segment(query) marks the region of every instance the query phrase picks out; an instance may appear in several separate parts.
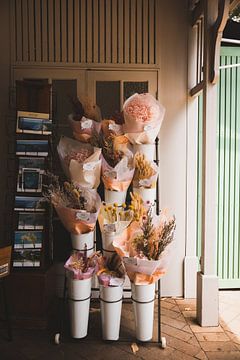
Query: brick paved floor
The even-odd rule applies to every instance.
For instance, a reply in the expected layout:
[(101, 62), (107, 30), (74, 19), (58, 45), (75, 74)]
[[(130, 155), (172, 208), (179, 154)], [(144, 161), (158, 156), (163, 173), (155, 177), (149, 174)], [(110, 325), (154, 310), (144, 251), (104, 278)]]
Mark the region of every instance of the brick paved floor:
[[(174, 360), (208, 359), (213, 360), (223, 359), (226, 360), (240, 359), (240, 292), (220, 292), (220, 310), (221, 318), (220, 325), (216, 327), (202, 328), (197, 325), (195, 318), (196, 300), (175, 299), (171, 298), (162, 299), (162, 328), (163, 334), (167, 339), (167, 345), (166, 349), (162, 349), (154, 344), (138, 344), (139, 349), (134, 356), (131, 347), (131, 343), (117, 342), (108, 343), (101, 341), (100, 320), (100, 313), (97, 305), (93, 305), (90, 316), (89, 337), (84, 341), (74, 341), (65, 334), (60, 345), (54, 345), (53, 339), (55, 331), (24, 330), (14, 329), (14, 339), (11, 343), (4, 340), (2, 330), (0, 340), (0, 359), (3, 360), (63, 360), (92, 360), (130, 360), (134, 359), (151, 360), (159, 360), (163, 359)], [(122, 313), (121, 332), (121, 337), (135, 342), (134, 337), (134, 320), (131, 304), (124, 304)], [(156, 341), (157, 325), (155, 321), (154, 330), (154, 338)]]

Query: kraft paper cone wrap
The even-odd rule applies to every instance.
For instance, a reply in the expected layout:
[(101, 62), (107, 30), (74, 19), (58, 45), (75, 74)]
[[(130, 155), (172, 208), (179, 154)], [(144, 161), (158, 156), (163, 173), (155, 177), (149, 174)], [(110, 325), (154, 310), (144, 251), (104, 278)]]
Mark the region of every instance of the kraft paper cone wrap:
[[(94, 134), (98, 134), (100, 131), (101, 127), (101, 123), (95, 121), (91, 119), (89, 119), (83, 116), (81, 120), (77, 120), (77, 121), (73, 119), (73, 114), (69, 114), (68, 117), (68, 121), (73, 132), (73, 135), (75, 139), (83, 142), (89, 142), (93, 136)], [(88, 123), (87, 128), (83, 125), (86, 124)]]
[(127, 272), (130, 281), (137, 285), (146, 285), (151, 284), (157, 282), (160, 278), (166, 274), (166, 270), (157, 270), (154, 274), (150, 275), (143, 274), (141, 273), (136, 273), (128, 271)]
[[(87, 233), (93, 231), (95, 227), (101, 205), (101, 201), (100, 197), (96, 191), (87, 189), (82, 189), (83, 196), (87, 201), (87, 207), (86, 211), (82, 211), (78, 209), (74, 209), (64, 206), (64, 204), (60, 203), (56, 198), (52, 197), (52, 202), (57, 213), (65, 228), (72, 234), (78, 235)], [(93, 206), (96, 208), (96, 212), (92, 213), (91, 214), (90, 210)]]
[[(143, 258), (137, 257), (135, 250), (131, 246), (131, 239), (133, 239), (140, 230), (140, 225), (138, 222), (134, 222), (120, 235), (115, 237), (113, 244), (115, 250), (123, 259), (124, 264), (127, 273), (131, 281), (137, 285), (150, 284), (155, 282), (166, 273), (170, 257), (172, 245), (171, 244), (167, 246), (160, 256), (159, 260), (150, 260)], [(159, 221), (161, 216), (156, 216), (155, 221)]]
[[(77, 269), (72, 266), (76, 261), (75, 257), (72, 254), (69, 259), (66, 262), (64, 266), (68, 271), (72, 279), (77, 280), (84, 280), (90, 278), (91, 278), (95, 271), (95, 268), (93, 267), (88, 267), (85, 272), (83, 272), (79, 269)], [(79, 254), (75, 255), (79, 259), (84, 257), (84, 254), (82, 253), (77, 253)]]
[(67, 230), (72, 234), (78, 235), (79, 234), (84, 234), (94, 230), (96, 223), (97, 217), (96, 213), (92, 214), (88, 222), (81, 220), (77, 220), (76, 217), (76, 213), (80, 211), (78, 210), (72, 209), (64, 207), (56, 206), (54, 206), (57, 213), (63, 224), (66, 229)]
[(132, 180), (134, 173), (134, 168), (129, 169), (128, 165), (129, 159), (127, 156), (124, 156), (122, 160), (113, 168), (108, 164), (104, 158), (103, 156), (102, 159), (102, 179), (104, 183), (105, 188), (108, 190), (120, 191), (124, 191), (127, 190)]
[(123, 191), (127, 190), (131, 182), (131, 180), (127, 181), (122, 181), (120, 182), (114, 179), (112, 179), (108, 178), (103, 175), (102, 178), (104, 185), (105, 189), (113, 191)]
[(77, 153), (81, 153), (81, 151), (85, 151), (88, 156), (84, 157), (84, 162), (88, 157), (94, 153), (94, 148), (92, 145), (85, 143), (80, 143), (80, 142), (70, 138), (63, 136), (61, 136), (59, 143), (57, 147), (58, 154), (60, 159), (63, 170), (66, 176), (70, 179), (70, 174), (69, 170), (70, 160), (67, 164), (66, 159), (66, 157), (72, 152)]
[(102, 161), (100, 157), (101, 153), (101, 149), (96, 148), (95, 152), (88, 158), (82, 163), (77, 162), (79, 161), (73, 160), (70, 161), (69, 170), (71, 180), (81, 185), (82, 187), (92, 189), (97, 189), (100, 183), (101, 167), (101, 165)]
[[(99, 185), (100, 181), (101, 167), (101, 149), (97, 148), (85, 143), (81, 143), (77, 141), (63, 136), (61, 138), (57, 148), (59, 156), (65, 175), (74, 182), (78, 183), (82, 187), (90, 189), (96, 189)], [(80, 153), (83, 151), (90, 154), (80, 162), (75, 159), (70, 159), (68, 163), (65, 158), (72, 152), (76, 153)]]
[(145, 128), (146, 129), (140, 132), (133, 132), (129, 131), (129, 127), (127, 125), (123, 125), (123, 128), (125, 135), (128, 139), (131, 144), (154, 144), (155, 142), (155, 140), (159, 133), (161, 125), (159, 124), (155, 125), (148, 125), (150, 126), (148, 127), (153, 126), (153, 128), (148, 130)]

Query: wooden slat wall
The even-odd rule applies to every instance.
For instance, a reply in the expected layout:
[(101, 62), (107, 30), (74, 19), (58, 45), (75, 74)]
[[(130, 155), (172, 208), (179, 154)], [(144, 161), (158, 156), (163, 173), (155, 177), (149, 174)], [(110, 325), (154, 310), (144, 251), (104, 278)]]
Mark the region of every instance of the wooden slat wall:
[[(217, 269), (220, 288), (240, 288), (240, 188), (240, 92), (240, 67), (232, 67), (227, 69), (222, 69), (220, 73), (219, 89), (219, 99), (218, 136), (218, 220), (217, 226), (218, 236), (218, 256)], [(240, 49), (231, 47), (222, 47), (221, 52), (220, 65), (232, 65), (240, 63)]]
[(11, 0), (12, 4), (11, 8), (12, 28), (12, 63), (44, 62), (51, 63), (100, 63), (113, 64), (157, 64), (156, 47), (158, 43), (156, 33), (156, 0)]
[[(217, 182), (217, 273), (219, 277), (219, 288), (240, 288), (240, 66), (220, 70), (220, 80), (218, 84), (218, 117), (217, 140), (218, 173)], [(198, 131), (198, 165), (197, 170), (198, 186), (197, 209), (197, 256), (201, 256), (201, 224), (202, 204), (201, 200), (202, 162), (202, 95), (199, 95)], [(222, 47), (221, 52), (220, 65), (232, 65), (240, 63), (240, 48), (228, 47)]]

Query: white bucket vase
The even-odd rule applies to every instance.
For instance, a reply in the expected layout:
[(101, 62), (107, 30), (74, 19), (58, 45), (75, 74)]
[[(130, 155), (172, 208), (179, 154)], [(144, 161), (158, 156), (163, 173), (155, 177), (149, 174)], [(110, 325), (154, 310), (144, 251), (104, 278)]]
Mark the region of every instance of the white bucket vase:
[(69, 277), (68, 280), (68, 299), (70, 315), (70, 320), (71, 336), (74, 338), (82, 338), (87, 336), (88, 328), (89, 313), (91, 292), (91, 288), (92, 278), (87, 279), (83, 280), (76, 280)]
[(134, 154), (138, 152), (144, 154), (147, 160), (152, 161), (155, 159), (155, 144), (133, 144), (133, 150)]
[(150, 203), (154, 205), (155, 204), (156, 196), (156, 188), (146, 188), (142, 187), (136, 188), (134, 186), (133, 191), (133, 192), (138, 193), (142, 198), (144, 202), (150, 201)]
[(89, 257), (94, 251), (94, 231), (84, 234), (71, 234), (72, 246), (73, 249), (75, 250), (84, 251), (85, 249), (85, 243), (87, 247), (87, 256)]
[(119, 339), (120, 325), (121, 318), (122, 300), (123, 290), (121, 286), (111, 287), (112, 286), (106, 287), (100, 284), (100, 294), (101, 314), (102, 332), (102, 336), (104, 340), (108, 340), (115, 341)]
[(149, 341), (152, 339), (153, 333), (154, 305), (155, 293), (155, 284), (143, 285), (136, 285), (131, 282), (132, 294), (132, 298), (134, 310), (135, 323), (136, 337), (139, 341)]
[(111, 257), (115, 252), (115, 250), (112, 244), (112, 243), (114, 239), (115, 233), (113, 232), (103, 232), (102, 235), (102, 244), (103, 256), (107, 258)]
[(104, 189), (104, 194), (105, 202), (110, 204), (112, 203), (116, 203), (120, 205), (124, 203), (125, 203), (127, 190), (123, 191), (117, 191)]

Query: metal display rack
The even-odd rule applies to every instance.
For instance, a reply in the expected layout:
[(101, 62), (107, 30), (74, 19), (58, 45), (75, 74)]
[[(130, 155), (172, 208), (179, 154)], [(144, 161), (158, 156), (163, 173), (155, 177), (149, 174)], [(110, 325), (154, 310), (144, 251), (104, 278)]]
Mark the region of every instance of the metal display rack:
[[(51, 221), (48, 220), (52, 218), (52, 207), (50, 206), (47, 210), (43, 207), (38, 207), (38, 199), (42, 197), (43, 178), (45, 175), (45, 171), (51, 171), (52, 165), (53, 124), (51, 119), (51, 131), (46, 132), (41, 123), (41, 118), (37, 119), (41, 126), (39, 128), (31, 130), (19, 129), (19, 123), (17, 103), (17, 87), (10, 88), (10, 109), (6, 124), (6, 130), (10, 140), (8, 144), (8, 159), (7, 164), (8, 176), (6, 198), (6, 229), (9, 242), (13, 244), (13, 251), (15, 250), (15, 232), (42, 232), (42, 242), (41, 247), (33, 249), (40, 252), (40, 256), (39, 265), (35, 266), (38, 261), (32, 261), (33, 265), (24, 266), (14, 265), (14, 260), (12, 260), (14, 270), (21, 271), (44, 270), (52, 263), (53, 253)], [(39, 226), (32, 222), (29, 226), (25, 221), (27, 214), (34, 216), (37, 215), (43, 216), (43, 225)], [(31, 176), (36, 174), (37, 178), (37, 185), (25, 187), (24, 175)], [(36, 143), (47, 144), (47, 150), (42, 151), (38, 151)], [(42, 162), (41, 166), (37, 165), (33, 167), (33, 165), (29, 166), (30, 162), (38, 161), (41, 157)], [(32, 114), (36, 116), (37, 112), (34, 113), (25, 111), (23, 114), (28, 120), (27, 113)], [(27, 201), (30, 199), (36, 199), (35, 204), (33, 201), (30, 207)], [(20, 159), (25, 162), (24, 169), (20, 167)], [(19, 221), (20, 213), (22, 216), (22, 222), (19, 226)], [(25, 250), (25, 247), (16, 250)], [(17, 199), (19, 200), (19, 205), (16, 204)], [(22, 199), (26, 199), (24, 204)], [(30, 246), (28, 249), (33, 250)]]
[[(156, 344), (163, 349), (166, 348), (166, 338), (162, 336), (161, 319), (161, 281), (160, 278), (157, 282), (157, 288), (155, 291), (155, 298), (150, 302), (157, 300), (157, 340), (155, 341), (153, 340), (144, 342), (145, 345), (147, 343), (152, 344)], [(65, 270), (64, 282), (63, 295), (61, 311), (60, 317), (59, 330), (54, 337), (54, 341), (56, 345), (60, 344), (60, 340), (64, 335), (64, 324), (66, 305), (68, 299), (67, 296), (67, 278)], [(159, 180), (158, 178), (156, 189), (156, 197), (155, 201), (156, 205), (156, 213), (158, 216), (160, 212), (159, 205)], [(155, 144), (156, 160), (153, 161), (158, 165), (159, 163), (158, 148), (159, 140), (157, 137)], [(133, 339), (124, 339), (120, 337), (116, 342), (132, 343)], [(138, 302), (132, 298), (131, 299), (122, 297), (123, 303)], [(86, 338), (80, 339), (75, 339), (78, 341), (83, 342), (88, 340), (88, 335)], [(131, 289), (123, 289), (123, 293), (127, 292), (131, 292)], [(92, 288), (91, 291), (99, 291), (99, 288)], [(108, 342), (115, 342), (110, 340), (102, 340)], [(76, 301), (83, 301), (87, 299), (82, 300), (73, 300)], [(98, 301), (103, 301), (99, 297)], [(142, 342), (137, 340), (138, 344)], [(144, 304), (148, 302), (140, 302)]]

